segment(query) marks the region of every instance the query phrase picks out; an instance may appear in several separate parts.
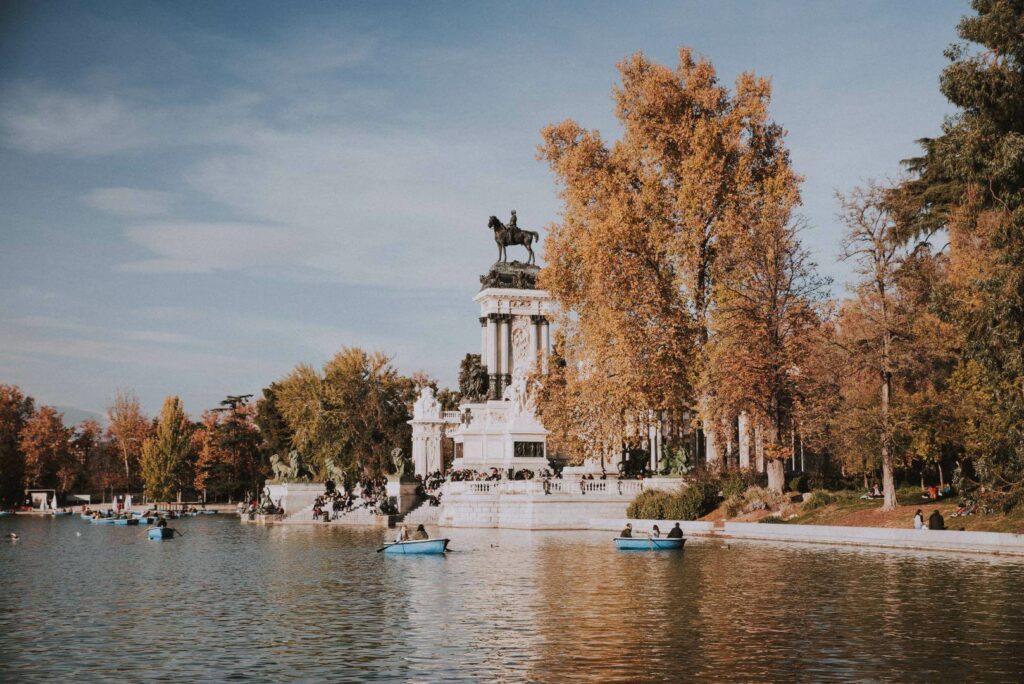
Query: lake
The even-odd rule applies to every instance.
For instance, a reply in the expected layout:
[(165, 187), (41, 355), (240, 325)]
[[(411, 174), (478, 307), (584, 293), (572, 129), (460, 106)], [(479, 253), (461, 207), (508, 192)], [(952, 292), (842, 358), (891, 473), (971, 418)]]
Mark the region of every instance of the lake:
[(981, 556), (691, 539), (682, 553), (616, 552), (608, 534), (449, 529), (452, 551), (445, 557), (391, 557), (376, 553), (385, 531), (334, 527), (240, 525), (235, 516), (222, 514), (172, 522), (185, 535), (169, 542), (149, 542), (141, 527), (94, 526), (75, 517), (44, 519), (26, 516), (0, 518), (0, 531), (19, 531), (21, 541), (0, 544), (0, 681), (59, 681), (457, 681), (826, 680), (1024, 680), (1024, 560)]

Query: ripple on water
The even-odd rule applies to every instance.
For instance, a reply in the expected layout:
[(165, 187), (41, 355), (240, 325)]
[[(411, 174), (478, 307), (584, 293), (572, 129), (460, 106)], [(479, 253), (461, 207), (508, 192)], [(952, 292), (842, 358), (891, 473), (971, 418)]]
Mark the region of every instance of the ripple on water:
[(37, 681), (73, 677), (88, 681), (457, 681), (504, 680), (561, 681), (714, 680), (1024, 680), (1024, 595), (1019, 591), (1022, 561), (942, 554), (744, 543), (689, 542), (684, 553), (614, 552), (607, 533), (538, 533), (486, 530), (447, 530), (454, 550), (446, 557), (386, 557), (375, 552), (383, 536), (380, 530), (241, 525), (231, 516), (178, 521), (185, 536), (170, 543), (149, 542), (140, 528), (92, 526), (75, 518), (44, 519), (19, 517), (5, 525), (22, 533), (20, 542), (0, 545), (0, 659), (4, 680)]

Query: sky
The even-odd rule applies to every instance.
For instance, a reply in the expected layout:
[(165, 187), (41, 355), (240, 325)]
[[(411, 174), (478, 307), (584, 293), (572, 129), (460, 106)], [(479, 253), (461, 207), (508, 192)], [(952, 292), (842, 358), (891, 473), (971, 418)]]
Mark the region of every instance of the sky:
[(388, 352), (401, 372), (425, 371), (454, 387), (460, 358), (479, 347), (478, 307), (471, 301), (497, 252), (486, 219), (517, 209), (519, 226), (542, 231), (560, 216), (553, 176), (535, 156), (541, 127), (570, 117), (612, 139), (619, 135), (611, 97), (618, 61), (637, 51), (672, 66), (682, 45), (710, 58), (727, 84), (746, 69), (773, 79), (772, 117), (786, 128), (794, 166), (805, 178), (801, 212), (810, 225), (803, 238), (840, 295), (850, 269), (837, 261), (841, 233), (834, 196), (869, 179), (895, 177), (921, 137), (936, 134), (950, 109), (937, 84), (966, 1), (816, 2), (174, 2), (102, 2), (9, 2), (0, 7), (0, 383), (15, 383), (41, 403), (102, 412), (119, 388), (133, 388), (147, 411), (155, 413), (166, 395), (178, 394), (195, 417), (229, 394), (255, 393), (302, 362), (320, 366), (343, 346)]

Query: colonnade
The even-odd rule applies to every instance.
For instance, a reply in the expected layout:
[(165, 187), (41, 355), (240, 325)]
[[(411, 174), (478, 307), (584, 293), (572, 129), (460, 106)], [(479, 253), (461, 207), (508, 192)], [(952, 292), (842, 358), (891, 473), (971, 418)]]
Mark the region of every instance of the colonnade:
[[(488, 399), (501, 399), (505, 388), (509, 385), (515, 366), (515, 355), (513, 347), (513, 333), (514, 321), (518, 318), (527, 318), (525, 314), (499, 313), (490, 313), (479, 318), (481, 326), (481, 359), (487, 370), (489, 382)], [(539, 362), (542, 372), (547, 373), (550, 350), (550, 325), (546, 316), (535, 314), (528, 316), (529, 322), (527, 326), (528, 338), (525, 361), (529, 369), (537, 366)]]

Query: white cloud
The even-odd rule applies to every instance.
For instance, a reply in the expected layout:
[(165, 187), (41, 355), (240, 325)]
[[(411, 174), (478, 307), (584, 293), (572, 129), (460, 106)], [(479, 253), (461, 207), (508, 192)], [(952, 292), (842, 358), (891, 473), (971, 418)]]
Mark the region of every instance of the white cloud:
[(83, 203), (96, 209), (121, 217), (148, 217), (166, 215), (170, 210), (174, 198), (173, 194), (167, 192), (126, 187), (95, 188), (83, 197)]
[(235, 223), (161, 222), (135, 226), (126, 231), (127, 237), (133, 242), (156, 254), (156, 258), (124, 263), (118, 269), (124, 271), (154, 273), (205, 273), (289, 264), (301, 260), (306, 251), (305, 239), (291, 231), (266, 225)]
[(109, 154), (126, 150), (141, 144), (147, 136), (145, 123), (135, 116), (129, 103), (123, 99), (112, 95), (83, 95), (46, 89), (35, 86), (26, 86), (7, 95), (5, 104), (0, 110), (0, 124), (5, 142), (10, 146), (27, 152), (66, 153), (74, 155)]

